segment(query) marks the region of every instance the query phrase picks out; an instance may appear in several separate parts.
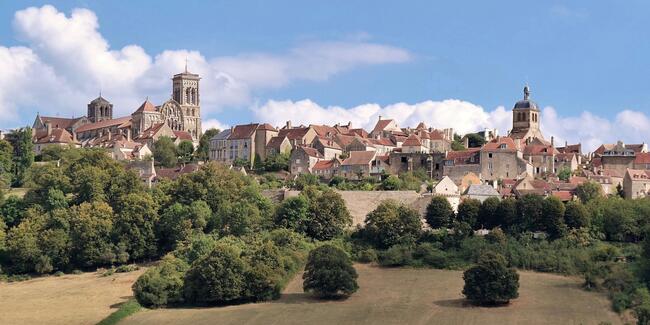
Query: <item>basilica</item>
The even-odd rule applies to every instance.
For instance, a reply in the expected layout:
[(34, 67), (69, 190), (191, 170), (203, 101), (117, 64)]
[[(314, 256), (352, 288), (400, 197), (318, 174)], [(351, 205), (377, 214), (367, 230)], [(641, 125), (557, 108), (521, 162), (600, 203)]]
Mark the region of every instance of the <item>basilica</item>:
[(178, 142), (185, 140), (191, 141), (196, 145), (202, 133), (199, 83), (200, 79), (199, 75), (188, 72), (186, 67), (184, 72), (174, 75), (172, 79), (172, 97), (157, 107), (147, 99), (130, 115), (113, 118), (113, 105), (101, 95), (87, 104), (87, 116), (72, 118), (49, 117), (37, 115), (33, 125), (33, 136), (37, 155), (46, 147), (52, 145), (68, 145), (72, 144), (82, 147), (96, 147), (113, 148), (117, 155), (137, 154), (142, 155), (149, 152), (153, 142), (162, 136), (167, 136)]

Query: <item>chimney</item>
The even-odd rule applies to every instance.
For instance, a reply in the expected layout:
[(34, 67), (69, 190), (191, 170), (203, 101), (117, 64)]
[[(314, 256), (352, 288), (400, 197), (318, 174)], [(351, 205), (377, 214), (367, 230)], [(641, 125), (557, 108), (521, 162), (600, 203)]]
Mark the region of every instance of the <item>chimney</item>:
[(568, 146), (568, 141), (565, 140), (565, 150)]
[(132, 141), (131, 137), (132, 137), (131, 133), (131, 129), (130, 128), (126, 128), (126, 133), (127, 141), (130, 142)]
[(351, 128), (352, 126), (351, 121), (349, 121), (347, 125), (348, 128)]
[(52, 122), (49, 121), (45, 122), (45, 124), (47, 132), (47, 136), (51, 136), (52, 132), (52, 128), (51, 123)]
[(286, 121), (286, 129), (291, 129), (292, 127), (291, 120), (287, 120), (289, 121)]
[(554, 136), (551, 136), (551, 147), (554, 147)]
[(379, 122), (380, 121), (382, 120), (382, 116), (380, 114), (378, 117)]

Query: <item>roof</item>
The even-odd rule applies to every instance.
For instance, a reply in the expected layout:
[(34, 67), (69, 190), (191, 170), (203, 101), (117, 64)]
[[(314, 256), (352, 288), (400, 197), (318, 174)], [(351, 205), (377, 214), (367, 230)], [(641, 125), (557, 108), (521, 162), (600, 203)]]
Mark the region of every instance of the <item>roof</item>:
[(580, 143), (572, 145), (565, 145), (565, 147), (557, 147), (557, 150), (562, 153), (570, 153), (581, 154), (582, 152)]
[(279, 151), (281, 148), (281, 146), (285, 139), (287, 139), (286, 137), (274, 136), (276, 137), (272, 137), (267, 144), (266, 147), (269, 148), (275, 149)]
[(110, 102), (104, 98), (100, 95), (100, 96), (90, 102), (90, 104), (97, 104), (101, 103), (104, 104), (110, 104)]
[[(468, 148), (467, 150), (461, 151), (451, 151), (447, 152), (447, 156), (446, 156), (445, 160), (450, 160), (454, 161), (454, 165), (469, 164), (476, 164), (480, 163), (480, 156), (479, 154), (480, 148)], [(472, 162), (472, 158), (475, 158)]]
[(226, 129), (220, 132), (211, 139), (212, 140), (227, 140), (231, 133), (231, 131), (230, 129)]
[(184, 140), (192, 141), (193, 139), (191, 135), (186, 131), (173, 131), (173, 132), (177, 139)]
[(163, 123), (156, 123), (147, 129), (141, 132), (141, 134), (137, 136), (138, 141), (139, 140), (146, 139), (152, 139), (155, 134), (166, 124)]
[(340, 133), (340, 132), (337, 128), (325, 125), (313, 125), (313, 124), (309, 126), (312, 127), (315, 131), (318, 136), (325, 137), (325, 136), (330, 137), (334, 136), (336, 134)]
[(567, 201), (569, 201), (573, 199), (573, 193), (570, 191), (564, 191), (560, 190), (562, 191), (553, 191), (551, 192), (551, 196), (557, 197), (559, 199), (564, 202)]
[(486, 184), (470, 184), (465, 193), (466, 194), (470, 196), (500, 196), (499, 192), (491, 186)]
[(650, 164), (650, 153), (637, 153), (635, 159), (634, 163), (637, 164)]
[(63, 128), (65, 129), (70, 128), (78, 121), (84, 117), (74, 118), (68, 118), (50, 117), (40, 116), (41, 121), (45, 124), (46, 122), (50, 122), (52, 128)]
[(529, 98), (530, 96), (530, 90), (528, 86), (524, 86), (524, 98), (515, 104), (513, 109), (528, 109), (539, 110), (536, 103)]
[(335, 141), (343, 148), (344, 148), (350, 145), (355, 138), (357, 138), (357, 136), (350, 136), (341, 134), (337, 134), (335, 137)]
[(257, 128), (259, 130), (273, 131), (277, 131), (277, 129), (272, 126), (271, 125), (267, 123), (262, 123), (264, 124), (260, 124)]
[(361, 128), (358, 128), (354, 129), (350, 129), (348, 132), (348, 134), (352, 135), (356, 135), (361, 137), (366, 138), (370, 135), (368, 133), (365, 129)]
[(37, 132), (36, 137), (37, 137), (36, 144), (57, 143), (75, 143), (71, 134), (66, 130), (62, 128), (51, 129), (51, 133), (48, 137), (47, 131)]
[(376, 152), (374, 151), (352, 151), (354, 152), (350, 152), (350, 156), (342, 162), (342, 165), (368, 165), (375, 157)]
[(640, 181), (649, 182), (650, 180), (650, 170), (647, 170), (629, 169), (630, 168), (626, 169), (626, 174), (629, 174), (632, 181)]
[(296, 127), (298, 128), (282, 129), (279, 131), (278, 136), (282, 137), (286, 136), (289, 140), (293, 140), (302, 139), (308, 132), (310, 128), (306, 127)]
[(563, 161), (567, 162), (572, 160), (573, 156), (574, 158), (576, 154), (574, 153), (563, 153), (559, 152), (561, 153), (556, 153), (556, 161)]
[(302, 146), (298, 146), (298, 148), (302, 149), (308, 156), (313, 157), (320, 158), (323, 156), (317, 150), (311, 147)]
[(384, 119), (386, 120), (379, 119), (372, 131), (371, 133), (375, 133), (383, 131), (393, 120), (391, 119)]
[(155, 106), (147, 99), (146, 99), (135, 112), (155, 112), (156, 110)]
[(431, 141), (432, 140), (444, 140), (444, 135), (439, 131), (435, 130), (429, 133)]
[(426, 130), (427, 128), (426, 124), (424, 122), (420, 122), (416, 127), (417, 130)]
[[(516, 147), (515, 143), (513, 139), (509, 137), (497, 137), (497, 138), (485, 144), (482, 148), (482, 150), (487, 151), (493, 151), (497, 150), (504, 151), (506, 150), (511, 151), (516, 151)], [(501, 148), (501, 145), (505, 145), (505, 148)]]
[(548, 145), (535, 144), (531, 144), (524, 147), (524, 154), (531, 155), (552, 155), (556, 150), (552, 146)]
[(110, 127), (119, 126), (131, 120), (131, 116), (125, 116), (119, 118), (99, 121), (95, 123), (91, 123), (83, 125), (76, 129), (77, 133), (83, 132)]
[(322, 136), (317, 136), (315, 140), (319, 142), (323, 145), (323, 147), (335, 149), (340, 150), (342, 149), (338, 143), (333, 139)]
[(156, 174), (157, 178), (165, 178), (169, 179), (174, 180), (181, 176), (181, 175), (191, 173), (196, 171), (200, 168), (198, 164), (188, 164), (180, 167), (170, 168), (156, 168)]
[(255, 123), (250, 123), (252, 124), (238, 125), (234, 126), (229, 137), (229, 139), (248, 139), (252, 137), (259, 124)]
[(374, 145), (388, 146), (395, 147), (396, 145), (388, 138), (381, 138), (379, 139), (369, 139), (369, 142), (373, 144)]
[(316, 163), (312, 168), (312, 170), (324, 170), (331, 169), (334, 165), (334, 161), (335, 163), (336, 159), (331, 159), (333, 160), (323, 160), (316, 162)]
[(404, 142), (402, 146), (422, 146), (422, 144), (419, 138), (419, 137), (414, 134), (411, 134)]

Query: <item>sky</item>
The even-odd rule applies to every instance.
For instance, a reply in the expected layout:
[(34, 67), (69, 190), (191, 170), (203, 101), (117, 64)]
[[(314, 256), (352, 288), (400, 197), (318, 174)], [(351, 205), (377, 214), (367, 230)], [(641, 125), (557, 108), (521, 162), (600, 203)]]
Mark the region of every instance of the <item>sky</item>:
[(349, 1), (115, 1), (74, 0), (68, 1), (0, 1), (0, 129), (32, 124), (36, 114), (65, 117), (86, 115), (86, 105), (100, 93), (114, 104), (115, 117), (133, 112), (147, 97), (158, 106), (171, 97), (171, 75), (183, 71), (187, 59), (188, 70), (201, 75), (201, 105), (204, 127), (228, 127), (237, 123), (268, 122), (277, 127), (292, 119), (293, 124), (352, 122), (354, 127), (372, 128), (379, 116), (396, 119), (401, 126), (415, 126), (420, 121), (437, 128), (453, 127), (460, 134), (494, 126), (505, 136), (511, 124), (511, 108), (522, 96), (523, 86), (527, 84), (542, 111), (542, 132), (560, 142), (582, 143), (588, 149), (619, 140), (634, 144), (650, 140), (650, 46), (647, 19), (650, 3), (646, 1)]

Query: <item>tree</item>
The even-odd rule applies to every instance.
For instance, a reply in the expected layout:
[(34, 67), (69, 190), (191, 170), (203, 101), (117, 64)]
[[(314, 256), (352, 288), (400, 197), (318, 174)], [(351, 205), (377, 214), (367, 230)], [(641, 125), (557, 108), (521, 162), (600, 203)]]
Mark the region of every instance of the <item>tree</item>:
[(558, 178), (563, 181), (567, 181), (570, 179), (572, 172), (571, 174), (571, 169), (567, 167), (562, 167), (558, 172)]
[(317, 176), (313, 174), (304, 173), (300, 173), (297, 177), (295, 181), (295, 188), (298, 190), (302, 190), (306, 188), (308, 186), (315, 186), (319, 185), (319, 180)]
[(116, 260), (116, 251), (111, 241), (111, 236), (113, 228), (114, 217), (112, 208), (107, 204), (103, 202), (94, 202), (90, 203), (82, 203), (81, 205), (72, 207), (69, 214), (70, 234), (73, 249), (72, 256), (76, 265), (86, 267), (110, 264)]
[(497, 213), (500, 203), (500, 199), (496, 197), (489, 197), (481, 203), (479, 211), (477, 225), (483, 227), (481, 228), (490, 229), (501, 226), (500, 217)]
[(468, 224), (473, 229), (478, 229), (477, 224), (481, 203), (478, 199), (465, 199), (459, 204), (458, 209), (457, 218), (460, 222), (464, 222)]
[(462, 151), (466, 150), (461, 138), (458, 134), (454, 134), (454, 136), (453, 141), (451, 145), (451, 149), (454, 151)]
[(179, 243), (188, 239), (189, 239), (193, 232), (193, 224), (189, 217), (188, 206), (178, 203), (176, 203), (163, 210), (159, 221), (157, 224), (157, 229), (156, 231), (160, 249), (163, 252), (170, 251), (176, 248)]
[(502, 255), (492, 252), (487, 252), (479, 258), (478, 264), (464, 272), (463, 277), (465, 284), (462, 293), (471, 301), (477, 304), (484, 305), (507, 304), (510, 300), (518, 297), (519, 280), (519, 276), (515, 270), (507, 267), (506, 260)]
[(51, 145), (53, 146), (47, 146), (43, 148), (42, 148), (40, 156), (41, 156), (41, 161), (47, 162), (48, 161), (57, 161), (61, 159), (63, 155), (63, 153), (66, 149), (65, 147), (56, 145)]
[(175, 146), (171, 138), (166, 136), (162, 136), (154, 143), (153, 150), (153, 156), (156, 163), (168, 168), (175, 167), (178, 162), (178, 157)]
[(358, 276), (348, 255), (341, 249), (331, 245), (324, 245), (312, 250), (309, 254), (308, 260), (303, 277), (303, 290), (306, 292), (312, 292), (323, 298), (346, 297), (352, 294), (358, 290), (358, 285), (356, 281)]
[(450, 226), (450, 224), (454, 217), (454, 213), (452, 208), (450, 204), (446, 198), (441, 196), (433, 196), (431, 200), (426, 209), (426, 213), (425, 218), (429, 226), (434, 229), (441, 228), (446, 228)]
[(242, 298), (246, 285), (245, 275), (247, 266), (233, 247), (227, 245), (219, 244), (212, 252), (196, 261), (188, 271), (185, 277), (184, 288), (184, 296), (187, 301), (202, 304), (216, 304), (233, 302)]
[(602, 189), (601, 185), (592, 181), (588, 181), (581, 184), (576, 187), (576, 193), (582, 202), (586, 204), (592, 200), (602, 196)]
[(153, 308), (175, 304), (183, 301), (183, 287), (185, 272), (189, 269), (189, 265), (182, 260), (174, 257), (170, 255), (165, 257), (158, 266), (151, 268), (139, 277), (132, 287), (134, 295), (139, 304), (149, 308)]
[(305, 234), (310, 237), (319, 240), (329, 240), (343, 233), (344, 229), (352, 224), (352, 219), (341, 195), (331, 190), (327, 190), (310, 200), (310, 205), (308, 213), (308, 218), (305, 223)]
[(111, 179), (111, 175), (106, 170), (96, 166), (88, 165), (79, 169), (73, 173), (72, 179), (74, 191), (76, 194), (76, 202), (78, 203), (99, 201), (102, 202), (106, 202), (108, 198), (105, 191)]
[(0, 140), (0, 188), (5, 186), (10, 185), (12, 179), (13, 165), (13, 157), (14, 149), (8, 141), (4, 140)]
[(620, 198), (625, 198), (625, 192), (623, 188), (622, 183), (618, 183), (616, 187), (616, 192), (617, 196), (622, 197)]
[(182, 140), (178, 145), (176, 152), (177, 156), (180, 157), (180, 158), (183, 163), (187, 163), (191, 162), (193, 157), (194, 151), (194, 146), (192, 142), (188, 140)]
[(482, 147), (485, 143), (486, 141), (484, 137), (477, 133), (472, 133), (464, 135), (468, 141), (468, 146), (471, 148), (477, 148)]
[(143, 193), (135, 193), (124, 196), (120, 201), (118, 213), (115, 214), (113, 231), (115, 240), (125, 248), (131, 259), (136, 260), (155, 257), (158, 250), (155, 232), (155, 226), (158, 222), (158, 208), (155, 202), (149, 194)]
[(14, 131), (16, 139), (14, 150), (14, 159), (15, 175), (14, 186), (22, 186), (25, 180), (25, 174), (34, 161), (34, 154), (32, 138), (32, 129), (28, 127)]
[(402, 182), (398, 176), (394, 175), (389, 176), (383, 180), (380, 186), (382, 190), (392, 191), (394, 190), (398, 190), (402, 187)]
[(568, 227), (576, 229), (589, 226), (589, 213), (586, 208), (582, 203), (575, 201), (571, 201), (566, 204), (565, 216), (564, 217), (566, 223)]
[(3, 203), (0, 207), (0, 216), (3, 217), (3, 220), (6, 225), (11, 228), (19, 224), (24, 216), (24, 213), (27, 207), (23, 200), (17, 196), (11, 195), (6, 198)]
[(518, 220), (515, 224), (516, 231), (532, 231), (543, 230), (542, 219), (544, 198), (535, 194), (526, 194), (516, 201)]
[(280, 153), (278, 154), (274, 154), (267, 156), (263, 164), (263, 170), (270, 172), (275, 172), (283, 170), (288, 171), (289, 169), (289, 153)]
[(204, 132), (201, 136), (199, 141), (199, 145), (195, 153), (196, 156), (199, 160), (206, 161), (209, 159), (209, 153), (210, 141), (212, 138), (220, 133), (220, 130), (215, 128), (210, 128)]
[(516, 200), (512, 198), (506, 198), (500, 202), (496, 212), (497, 219), (496, 219), (495, 223), (505, 229), (513, 230), (515, 228), (517, 221), (517, 211)]
[(392, 200), (383, 200), (376, 209), (372, 211), (366, 216), (364, 230), (365, 235), (373, 244), (382, 249), (390, 247), (397, 244), (408, 243), (414, 243), (421, 233), (422, 225), (418, 211), (405, 205)]
[(542, 221), (541, 219), (542, 228), (548, 233), (551, 238), (560, 238), (566, 234), (566, 225), (564, 221), (565, 209), (564, 205), (560, 199), (554, 196), (550, 196), (544, 199), (543, 208)]
[(276, 211), (274, 222), (276, 226), (295, 230), (299, 232), (304, 231), (305, 224), (308, 218), (309, 202), (305, 196), (299, 194), (299, 196), (287, 198), (280, 205)]

